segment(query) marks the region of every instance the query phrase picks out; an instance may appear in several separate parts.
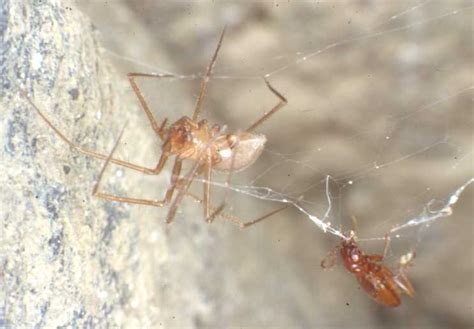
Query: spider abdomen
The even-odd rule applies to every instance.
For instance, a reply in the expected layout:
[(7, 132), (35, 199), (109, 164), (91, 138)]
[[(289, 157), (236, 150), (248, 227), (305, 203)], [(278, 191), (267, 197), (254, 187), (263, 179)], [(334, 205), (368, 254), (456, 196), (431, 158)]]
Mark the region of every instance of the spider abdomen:
[(163, 147), (168, 149), (168, 152), (181, 158), (200, 162), (204, 165), (210, 164), (213, 170), (237, 172), (243, 170), (255, 162), (262, 152), (267, 139), (264, 135), (247, 132), (242, 132), (234, 134), (224, 134), (220, 135), (220, 127), (216, 125), (210, 129), (205, 120), (203, 120), (198, 123), (187, 117), (183, 117), (168, 128), (168, 137)]
[(219, 161), (213, 164), (213, 169), (221, 171), (231, 171), (235, 172), (243, 170), (254, 163), (262, 153), (267, 139), (264, 135), (245, 132), (232, 135), (221, 136), (215, 141), (216, 151), (219, 155)]

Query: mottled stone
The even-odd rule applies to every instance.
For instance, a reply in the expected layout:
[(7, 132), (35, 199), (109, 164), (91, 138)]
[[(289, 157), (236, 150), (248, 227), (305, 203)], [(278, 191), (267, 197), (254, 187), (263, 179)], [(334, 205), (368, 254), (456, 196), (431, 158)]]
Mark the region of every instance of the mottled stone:
[[(190, 284), (172, 281), (177, 275), (171, 265), (164, 225), (161, 220), (149, 220), (140, 228), (140, 217), (132, 214), (134, 209), (123, 204), (101, 201), (92, 197), (91, 192), (102, 162), (79, 154), (66, 145), (44, 122), (19, 91), (25, 91), (56, 127), (75, 143), (108, 154), (123, 124), (128, 123), (130, 141), (146, 140), (154, 135), (144, 129), (134, 129), (143, 122), (138, 119), (139, 110), (123, 96), (127, 79), (118, 76), (104, 57), (98, 34), (87, 18), (78, 10), (59, 1), (0, 1), (0, 33), (2, 37), (0, 61), (0, 86), (1, 112), (0, 133), (2, 144), (0, 155), (0, 216), (1, 220), (0, 327), (86, 327), (110, 327), (166, 323), (178, 309), (186, 309), (187, 316), (179, 318), (179, 324), (190, 325), (202, 308), (195, 298), (201, 294), (201, 288), (194, 284), (194, 270), (202, 271), (198, 257), (184, 253), (185, 257), (196, 260), (196, 266), (189, 262)], [(115, 168), (108, 170), (102, 188), (122, 196), (128, 193), (128, 175)], [(157, 289), (171, 289), (176, 297), (166, 299), (167, 293)], [(181, 248), (179, 241), (188, 244), (189, 238), (178, 239), (174, 254)], [(149, 239), (152, 232), (155, 240), (151, 242), (141, 239), (140, 234)], [(137, 184), (145, 194), (147, 184)], [(209, 241), (206, 231), (200, 237)], [(166, 184), (166, 173), (160, 182)]]
[[(109, 223), (114, 222), (114, 229), (129, 217), (129, 211), (120, 205), (114, 205), (113, 211), (91, 199), (91, 188), (101, 163), (76, 154), (52, 132), (20, 94), (19, 89), (25, 90), (56, 126), (76, 143), (92, 148), (104, 148), (116, 134), (118, 121), (112, 114), (112, 110), (119, 108), (117, 87), (110, 82), (114, 73), (102, 57), (96, 34), (90, 22), (77, 11), (69, 11), (58, 1), (51, 2), (33, 1), (29, 2), (5, 1), (0, 8), (5, 15), (1, 25), (3, 38), (0, 74), (2, 117), (0, 129), (3, 145), (1, 161), (1, 216), (3, 221), (4, 281), (5, 301), (4, 308), (5, 326), (17, 327), (103, 326), (119, 324), (115, 317), (107, 315), (122, 312), (120, 308), (127, 298), (127, 284), (123, 275), (115, 269), (108, 255), (113, 245), (103, 236), (113, 234)], [(137, 226), (132, 224), (120, 233), (126, 236), (124, 249), (133, 250), (137, 234)], [(129, 254), (116, 255), (129, 265), (128, 270), (134, 272), (134, 265)], [(117, 183), (113, 188), (119, 191), (124, 187)]]
[[(212, 123), (227, 124), (230, 129), (244, 129), (277, 102), (260, 77), (270, 73), (269, 81), (290, 101), (284, 110), (257, 130), (269, 139), (261, 158), (247, 170), (232, 176), (232, 185), (257, 185), (295, 196), (302, 192), (312, 213), (321, 217), (326, 210), (325, 178), (328, 173), (342, 184), (331, 184), (332, 203), (331, 222), (350, 230), (350, 215), (357, 215), (359, 238), (382, 237), (393, 224), (399, 224), (419, 213), (429, 200), (443, 198), (472, 175), (472, 95), (471, 53), (472, 11), (461, 1), (425, 1), (419, 6), (396, 1), (306, 2), (250, 2), (90, 1), (0, 0), (0, 142), (0, 207), (1, 229), (0, 276), (0, 327), (58, 327), (259, 328), (382, 327), (422, 326), (431, 328), (466, 327), (473, 323), (472, 294), (466, 287), (472, 280), (472, 234), (472, 188), (466, 189), (452, 216), (420, 231), (414, 229), (401, 232), (401, 239), (393, 239), (388, 264), (395, 269), (399, 257), (416, 245), (417, 259), (408, 274), (416, 288), (417, 298), (405, 298), (396, 312), (379, 309), (340, 267), (329, 273), (322, 271), (318, 263), (340, 240), (325, 234), (294, 209), (244, 231), (218, 220), (212, 225), (202, 224), (202, 209), (185, 199), (172, 226), (163, 225), (166, 210), (98, 201), (90, 196), (101, 162), (73, 152), (40, 119), (17, 92), (15, 84), (22, 84), (57, 127), (79, 144), (108, 153), (122, 126), (128, 124), (116, 156), (147, 166), (155, 166), (161, 150), (124, 76), (128, 71), (169, 71), (191, 75), (181, 79), (138, 81), (156, 117), (174, 119), (191, 114), (200, 83), (199, 77), (210, 60), (223, 25), (228, 27), (216, 65), (215, 75), (228, 78), (211, 80), (202, 115)], [(104, 177), (103, 190), (138, 197), (161, 198), (170, 176), (149, 177), (111, 166)], [(249, 220), (275, 207), (272, 203), (230, 192), (227, 211)], [(384, 241), (364, 241), (364, 251), (381, 252)], [(100, 32), (100, 36), (89, 23), (71, 3), (79, 6)], [(214, 205), (219, 202), (222, 190), (212, 192)], [(107, 60), (113, 60), (119, 75), (111, 70)], [(457, 265), (448, 271), (445, 264)]]

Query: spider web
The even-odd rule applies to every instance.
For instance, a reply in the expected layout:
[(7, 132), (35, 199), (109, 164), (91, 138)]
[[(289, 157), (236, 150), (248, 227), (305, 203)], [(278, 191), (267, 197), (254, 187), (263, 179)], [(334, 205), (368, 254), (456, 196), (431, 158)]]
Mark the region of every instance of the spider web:
[[(403, 242), (393, 250), (395, 255), (402, 256), (421, 246), (432, 226), (445, 219), (457, 220), (472, 216), (463, 199), (474, 180), (472, 169), (472, 100), (474, 85), (472, 78), (472, 14), (474, 7), (470, 2), (442, 2), (430, 0), (372, 7), (360, 2), (349, 5), (326, 3), (296, 4), (276, 2), (271, 5), (242, 9), (238, 6), (213, 6), (221, 24), (188, 29), (191, 33), (182, 32), (176, 24), (168, 28), (163, 13), (158, 38), (173, 53), (178, 69), (162, 64), (166, 59), (162, 53), (155, 58), (137, 58), (132, 48), (109, 44), (107, 53), (119, 63), (133, 63), (124, 70), (175, 74), (177, 78), (166, 81), (146, 81), (141, 84), (151, 104), (156, 104), (174, 119), (192, 112), (193, 96), (185, 105), (177, 102), (184, 91), (176, 86), (182, 84), (196, 98), (200, 79), (215, 48), (220, 26), (228, 23), (228, 29), (211, 81), (203, 117), (228, 126), (229, 131), (242, 130), (276, 103), (277, 99), (266, 89), (262, 77), (266, 77), (288, 100), (288, 105), (257, 130), (268, 137), (266, 150), (256, 164), (244, 172), (232, 175), (230, 184), (226, 183), (227, 175), (215, 174), (211, 182), (216, 195), (215, 204), (226, 194), (229, 212), (243, 218), (255, 217), (284, 203), (292, 204), (292, 216), (302, 216), (324, 233), (342, 237), (355, 225), (350, 218), (355, 217), (359, 241), (383, 240), (386, 233)], [(267, 15), (285, 22), (275, 24), (275, 31), (258, 23)], [(263, 11), (254, 21), (244, 24), (243, 18), (258, 8)], [(150, 7), (144, 6), (135, 10), (142, 16)], [(181, 36), (174, 39), (165, 36), (174, 33)], [(156, 96), (152, 90), (167, 90)]]
[[(384, 214), (392, 232), (427, 224), (451, 215), (453, 206), (463, 191), (472, 181), (472, 174), (463, 168), (472, 160), (472, 150), (463, 138), (469, 136), (470, 124), (467, 100), (474, 88), (468, 75), (454, 80), (462, 65), (453, 62), (456, 53), (446, 45), (433, 45), (431, 34), (456, 46), (459, 41), (451, 33), (464, 25), (454, 25), (469, 16), (473, 9), (471, 4), (443, 5), (429, 0), (400, 9), (387, 8), (368, 23), (364, 22), (355, 28), (349, 28), (334, 42), (319, 34), (313, 39), (310, 33), (306, 33), (301, 47), (305, 49), (292, 52), (284, 48), (277, 49), (279, 54), (264, 59), (264, 65), (222, 63), (226, 59), (219, 59), (211, 84), (213, 89), (222, 89), (224, 94), (234, 96), (236, 89), (262, 89), (262, 76), (275, 82), (278, 90), (289, 99), (288, 106), (265, 124), (269, 141), (261, 170), (241, 181), (234, 176), (230, 186), (219, 180), (210, 181), (212, 185), (258, 199), (291, 204), (323, 231), (341, 237), (345, 234), (339, 230), (341, 217), (360, 212), (342, 205), (342, 199), (358, 193), (359, 189), (371, 189), (375, 199), (377, 189), (385, 189), (387, 194), (391, 193), (390, 184), (399, 184), (386, 176), (400, 176), (404, 170), (411, 170), (410, 176), (417, 176), (409, 167), (418, 166), (420, 171), (426, 163), (433, 172), (443, 172), (442, 180), (455, 176), (450, 187), (445, 186), (442, 193), (436, 194), (433, 190), (439, 183), (432, 177), (408, 189), (407, 202), (416, 200), (403, 214), (396, 214), (396, 207), (387, 208)], [(140, 69), (157, 73), (171, 73), (177, 76), (176, 80), (199, 81), (202, 73), (184, 74), (130, 58)], [(336, 130), (346, 130), (329, 140), (305, 137), (295, 132), (301, 125), (298, 121), (302, 122), (307, 131), (324, 129), (325, 121)], [(344, 157), (346, 165), (339, 163), (342, 156), (332, 149), (332, 143), (339, 143), (340, 151), (358, 153), (357, 162)], [(285, 83), (285, 79), (301, 78), (302, 74), (308, 81), (300, 85), (306, 90), (299, 90)], [(262, 105), (250, 110), (256, 114), (271, 108), (270, 95), (266, 95)], [(234, 107), (241, 117), (248, 117), (241, 109), (247, 106), (230, 102), (224, 108)], [(364, 9), (360, 8), (354, 12), (345, 14), (349, 26)], [(325, 95), (323, 90), (334, 83), (341, 85), (335, 94)], [(238, 51), (225, 40), (222, 53)], [(292, 129), (285, 127), (280, 116), (290, 117)], [(341, 56), (342, 68), (336, 66), (331, 57)], [(126, 60), (126, 56), (111, 52), (111, 56)], [(304, 99), (292, 95), (305, 92)], [(451, 26), (452, 30), (440, 28), (444, 24)], [(206, 49), (212, 51), (211, 37)], [(241, 122), (233, 115), (227, 120)], [(407, 185), (413, 185), (413, 177), (408, 179)], [(282, 138), (296, 142), (281, 143)], [(312, 75), (326, 77), (311, 80)], [(438, 47), (433, 56), (431, 47)], [(221, 93), (213, 90), (211, 97)], [(435, 202), (443, 205), (434, 208)], [(331, 119), (322, 119), (327, 114)], [(365, 217), (362, 211), (358, 218)]]

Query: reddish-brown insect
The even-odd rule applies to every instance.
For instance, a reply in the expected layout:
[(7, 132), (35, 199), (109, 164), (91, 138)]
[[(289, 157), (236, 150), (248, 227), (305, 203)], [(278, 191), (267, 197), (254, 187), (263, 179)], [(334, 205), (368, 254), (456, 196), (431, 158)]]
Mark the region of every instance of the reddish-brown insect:
[[(210, 63), (202, 80), (199, 94), (192, 117), (183, 116), (171, 125), (166, 126), (167, 121), (166, 117), (159, 125), (153, 115), (142, 93), (135, 80), (137, 77), (152, 78), (168, 78), (177, 76), (169, 74), (128, 73), (128, 79), (154, 131), (162, 141), (162, 152), (156, 167), (148, 168), (125, 161), (113, 158), (113, 154), (118, 144), (120, 137), (109, 155), (105, 155), (94, 151), (85, 149), (72, 143), (63, 133), (59, 131), (28, 97), (25, 92), (22, 93), (42, 118), (55, 132), (59, 137), (77, 151), (86, 155), (106, 161), (103, 166), (93, 191), (93, 195), (106, 200), (159, 207), (170, 206), (166, 220), (167, 224), (173, 220), (179, 204), (187, 193), (189, 187), (196, 175), (201, 174), (205, 176), (204, 185), (203, 200), (193, 197), (204, 204), (204, 215), (207, 221), (211, 222), (216, 216), (220, 215), (225, 205), (224, 201), (219, 207), (215, 208), (210, 205), (210, 184), (212, 170), (228, 172), (230, 181), (230, 174), (244, 169), (253, 164), (262, 152), (267, 138), (263, 135), (252, 132), (286, 104), (287, 100), (264, 79), (268, 89), (280, 100), (274, 107), (246, 129), (236, 133), (224, 133), (223, 128), (218, 125), (209, 126), (205, 119), (198, 120), (207, 88), (218, 53), (225, 33), (224, 28)], [(159, 175), (170, 156), (175, 156), (172, 172), (171, 182), (163, 200), (150, 200), (113, 195), (99, 191), (99, 185), (106, 168), (109, 162), (150, 175)], [(222, 217), (236, 221), (242, 227), (247, 227), (286, 208), (285, 206), (249, 222), (244, 223), (236, 217), (228, 215)], [(181, 177), (182, 160), (192, 160), (194, 164), (187, 174)]]
[[(360, 249), (355, 240), (353, 232), (351, 232), (350, 238), (344, 239), (338, 249), (346, 269), (355, 276), (361, 286), (376, 302), (389, 307), (395, 307), (400, 305), (401, 301), (400, 296), (402, 292), (413, 298), (415, 292), (413, 287), (405, 273), (406, 268), (411, 265), (411, 260), (399, 265), (398, 273), (394, 275), (390, 269), (383, 264), (384, 257), (388, 247), (388, 237), (386, 240), (385, 250), (383, 255), (377, 254), (367, 255)], [(327, 268), (335, 264), (335, 260), (329, 265), (325, 264), (327, 257), (321, 263), (322, 268)]]

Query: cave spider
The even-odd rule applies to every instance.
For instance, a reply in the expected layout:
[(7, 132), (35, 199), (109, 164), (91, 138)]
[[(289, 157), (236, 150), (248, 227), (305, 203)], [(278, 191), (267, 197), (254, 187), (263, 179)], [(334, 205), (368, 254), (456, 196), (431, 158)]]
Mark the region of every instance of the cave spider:
[[(166, 223), (172, 223), (179, 205), (186, 194), (203, 204), (205, 221), (212, 222), (217, 215), (237, 223), (242, 228), (252, 225), (288, 207), (288, 204), (254, 220), (245, 222), (234, 216), (229, 215), (222, 212), (225, 206), (225, 200), (216, 208), (210, 205), (210, 183), (213, 170), (228, 172), (228, 184), (232, 173), (243, 170), (255, 162), (262, 152), (267, 138), (263, 135), (252, 132), (284, 106), (287, 102), (286, 98), (281, 94), (264, 78), (264, 82), (268, 88), (279, 100), (275, 106), (252, 124), (245, 130), (234, 133), (224, 133), (224, 128), (218, 125), (209, 126), (206, 120), (199, 118), (209, 82), (225, 33), (224, 28), (206, 72), (202, 79), (199, 93), (192, 117), (184, 116), (167, 127), (167, 117), (159, 124), (153, 115), (137, 83), (135, 78), (171, 78), (176, 76), (172, 74), (138, 73), (128, 73), (128, 80), (141, 105), (153, 130), (162, 142), (162, 152), (157, 164), (154, 168), (148, 168), (129, 162), (114, 158), (113, 154), (120, 140), (120, 136), (108, 156), (76, 145), (57, 129), (24, 92), (22, 92), (30, 104), (54, 132), (65, 142), (78, 152), (98, 159), (105, 160), (94, 187), (92, 194), (99, 198), (111, 201), (160, 207), (170, 205), (166, 219)], [(124, 167), (150, 175), (156, 175), (160, 174), (170, 156), (175, 156), (170, 183), (162, 200), (152, 200), (114, 195), (99, 190), (100, 183), (106, 168), (110, 162), (116, 165)], [(201, 173), (205, 176), (203, 186), (203, 200), (187, 192), (194, 178)], [(182, 163), (185, 159), (194, 161), (192, 168), (181, 178)]]

